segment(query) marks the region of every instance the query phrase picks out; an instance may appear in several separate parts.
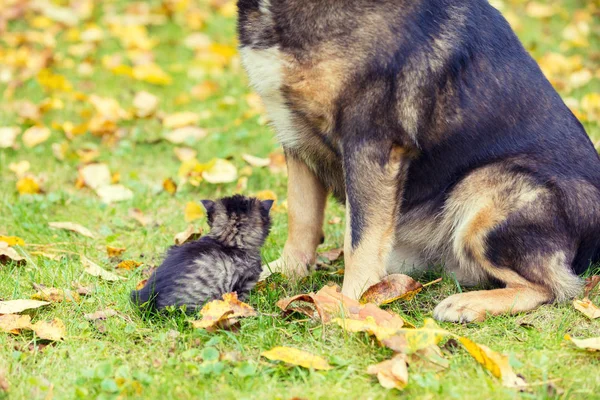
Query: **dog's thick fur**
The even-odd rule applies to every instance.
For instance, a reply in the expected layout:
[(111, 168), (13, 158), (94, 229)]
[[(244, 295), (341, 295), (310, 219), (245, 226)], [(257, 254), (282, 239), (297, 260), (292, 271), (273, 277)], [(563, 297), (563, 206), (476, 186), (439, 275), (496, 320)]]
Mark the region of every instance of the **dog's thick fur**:
[(581, 289), (579, 275), (600, 257), (600, 159), (584, 130), (517, 39), (505, 19), (485, 0), (238, 0), (240, 52), (252, 84), (263, 99), (287, 158), (289, 177), (289, 236), (277, 266), (289, 274), (304, 275), (315, 259), (316, 248), (323, 238), (323, 211), (328, 192), (346, 203), (345, 272), (343, 293), (355, 297), (390, 272), (408, 272), (439, 262), (464, 285), (492, 283), (501, 288), (456, 294), (441, 302), (434, 311), (436, 319), (451, 321), (482, 320), (486, 314), (528, 311), (544, 303), (569, 299)]

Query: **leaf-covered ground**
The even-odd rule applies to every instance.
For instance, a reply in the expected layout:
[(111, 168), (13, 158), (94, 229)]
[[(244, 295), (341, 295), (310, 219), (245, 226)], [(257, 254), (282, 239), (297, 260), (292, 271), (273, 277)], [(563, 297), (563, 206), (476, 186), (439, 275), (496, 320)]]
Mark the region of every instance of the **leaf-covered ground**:
[[(367, 366), (390, 358), (391, 352), (363, 333), (347, 333), (335, 324), (324, 325), (299, 316), (282, 317), (276, 303), (280, 298), (321, 288), (328, 282), (341, 283), (340, 261), (293, 286), (276, 277), (254, 290), (249, 302), (260, 314), (242, 321), (240, 331), (211, 333), (192, 328), (185, 316), (177, 313), (161, 318), (146, 318), (129, 303), (129, 293), (160, 260), (163, 252), (188, 225), (207, 229), (197, 201), (239, 192), (277, 199), (272, 233), (262, 253), (266, 261), (275, 259), (284, 242), (286, 229), (286, 179), (281, 155), (257, 98), (250, 90), (235, 49), (235, 3), (224, 0), (104, 1), (80, 0), (6, 0), (0, 1), (0, 214), (0, 236), (18, 236), (24, 243), (12, 240), (10, 248), (26, 261), (12, 262), (0, 254), (0, 300), (27, 299), (50, 300), (52, 304), (25, 312), (38, 327), (65, 327), (63, 341), (42, 340), (43, 333), (23, 328), (18, 335), (0, 332), (0, 398), (211, 398), (347, 398), (374, 399), (399, 397), (476, 399), (533, 398), (598, 398), (600, 389), (600, 360), (597, 354), (577, 349), (563, 337), (600, 337), (600, 321), (588, 319), (569, 304), (544, 306), (526, 315), (491, 318), (482, 324), (462, 325), (444, 324), (443, 328), (509, 355), (513, 369), (532, 385), (523, 393), (504, 387), (461, 348), (446, 345), (451, 367), (441, 372), (411, 366), (408, 386), (402, 392), (382, 388), (366, 371)], [(600, 141), (600, 2), (581, 0), (540, 1), (494, 0), (583, 125), (594, 142)], [(419, 327), (443, 297), (461, 290), (449, 276), (440, 284), (427, 287), (412, 300), (384, 305)], [(315, 371), (270, 362), (259, 354), (277, 346), (292, 347), (322, 356), (334, 369)], [(327, 211), (325, 250), (342, 246), (343, 210), (332, 202)], [(72, 222), (88, 228), (90, 235), (50, 227), (50, 222)], [(591, 300), (598, 304), (600, 297), (592, 293)], [(422, 283), (438, 277), (432, 273)]]

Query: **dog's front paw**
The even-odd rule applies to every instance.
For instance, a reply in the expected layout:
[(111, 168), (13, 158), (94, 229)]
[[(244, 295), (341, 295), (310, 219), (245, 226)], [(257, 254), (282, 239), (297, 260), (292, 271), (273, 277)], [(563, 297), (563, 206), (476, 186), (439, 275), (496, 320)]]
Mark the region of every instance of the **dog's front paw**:
[(273, 273), (280, 273), (289, 278), (295, 280), (305, 277), (309, 274), (310, 265), (297, 260), (297, 259), (287, 256), (282, 256), (282, 257), (274, 261), (268, 263), (262, 266), (262, 272), (259, 279), (261, 281), (265, 279)]
[(471, 293), (460, 293), (448, 297), (438, 304), (433, 311), (433, 315), (436, 320), (441, 321), (466, 323), (471, 322), (479, 322), (484, 320), (486, 316), (486, 310), (485, 305), (481, 298), (477, 296), (472, 296)]

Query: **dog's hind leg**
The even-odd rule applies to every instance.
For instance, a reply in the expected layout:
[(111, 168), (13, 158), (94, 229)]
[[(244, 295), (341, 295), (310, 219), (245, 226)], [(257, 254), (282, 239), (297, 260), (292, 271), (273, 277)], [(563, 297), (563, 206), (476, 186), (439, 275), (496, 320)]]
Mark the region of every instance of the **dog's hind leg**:
[(363, 141), (358, 143), (352, 143), (344, 154), (344, 167), (346, 183), (346, 224), (344, 250), (345, 260), (345, 272), (342, 292), (349, 297), (358, 298), (363, 291), (386, 275), (386, 267), (395, 242), (395, 232), (400, 194), (407, 165), (404, 148), (387, 143)]
[(323, 223), (327, 192), (323, 185), (303, 161), (286, 152), (286, 158), (288, 173), (288, 237), (280, 258), (263, 267), (263, 277), (271, 272), (281, 272), (292, 279), (306, 276), (309, 271), (309, 267), (315, 263), (317, 246), (324, 240)]

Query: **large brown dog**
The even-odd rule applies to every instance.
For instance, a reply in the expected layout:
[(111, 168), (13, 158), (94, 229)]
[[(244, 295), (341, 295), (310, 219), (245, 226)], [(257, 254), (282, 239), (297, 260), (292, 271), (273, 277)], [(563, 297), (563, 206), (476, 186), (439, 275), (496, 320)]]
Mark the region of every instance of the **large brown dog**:
[(316, 247), (323, 239), (324, 206), (329, 192), (346, 205), (345, 264), (343, 294), (354, 297), (389, 273), (416, 270), (439, 262), (464, 285), (494, 283), (500, 288), (456, 294), (442, 301), (433, 311), (436, 319), (450, 321), (482, 320), (486, 314), (528, 311), (544, 303), (569, 299), (580, 290), (580, 275), (600, 256), (600, 160), (584, 130), (522, 46), (503, 17), (485, 0), (239, 0), (239, 32), (242, 58), (253, 85), (263, 99), (287, 158), (288, 172), (289, 235), (281, 259), (273, 264), (290, 275), (305, 275), (315, 260)]

